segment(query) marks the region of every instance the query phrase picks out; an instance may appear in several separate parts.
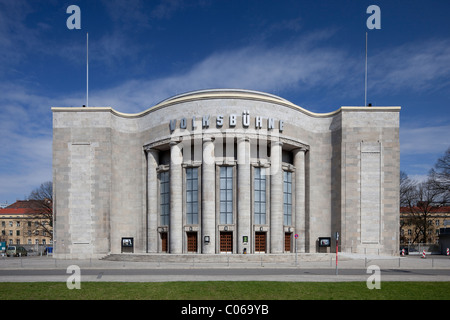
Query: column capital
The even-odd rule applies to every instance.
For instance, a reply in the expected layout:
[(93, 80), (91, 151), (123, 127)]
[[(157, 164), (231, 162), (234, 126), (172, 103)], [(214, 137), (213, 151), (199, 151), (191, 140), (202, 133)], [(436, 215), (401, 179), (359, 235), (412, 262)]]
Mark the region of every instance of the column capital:
[(249, 142), (250, 140), (251, 139), (247, 136), (241, 136), (243, 137), (239, 137), (237, 140), (237, 142)]
[(292, 150), (294, 151), (292, 152), (296, 153), (301, 152), (306, 153), (307, 149), (304, 147), (298, 147)]
[(271, 148), (273, 146), (282, 146), (283, 144), (283, 142), (279, 140), (271, 140), (270, 143)]
[(214, 142), (215, 138), (211, 136), (208, 137), (208, 136), (204, 137), (203, 136), (202, 141), (203, 143), (212, 142)]
[(158, 155), (160, 152), (160, 150), (148, 147), (149, 148), (145, 148), (145, 151), (149, 154)]

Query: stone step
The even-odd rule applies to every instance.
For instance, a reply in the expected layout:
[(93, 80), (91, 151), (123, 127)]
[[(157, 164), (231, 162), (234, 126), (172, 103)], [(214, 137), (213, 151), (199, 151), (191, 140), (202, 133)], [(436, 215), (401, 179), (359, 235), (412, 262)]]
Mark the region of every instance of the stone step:
[[(103, 260), (114, 261), (156, 262), (170, 262), (187, 263), (195, 261), (197, 263), (203, 263), (214, 262), (219, 263), (238, 262), (243, 263), (247, 262), (284, 263), (295, 263), (296, 259), (296, 254), (160, 254), (138, 253), (124, 253), (120, 254), (110, 254), (101, 259)], [(298, 261), (330, 261), (330, 259), (335, 259), (335, 254), (319, 253), (299, 253), (297, 257)], [(348, 258), (343, 257), (346, 261)]]

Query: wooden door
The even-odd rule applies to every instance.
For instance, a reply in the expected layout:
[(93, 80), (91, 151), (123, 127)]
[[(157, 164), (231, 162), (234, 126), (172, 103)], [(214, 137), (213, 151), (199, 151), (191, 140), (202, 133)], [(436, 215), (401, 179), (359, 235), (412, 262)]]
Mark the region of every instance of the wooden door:
[(255, 252), (266, 252), (266, 233), (264, 232), (256, 232), (255, 235)]
[(188, 252), (197, 252), (197, 232), (187, 232), (187, 246)]
[(161, 242), (161, 252), (167, 252), (168, 245), (167, 240), (167, 232), (162, 232), (161, 234), (160, 232)]
[(291, 239), (292, 233), (285, 233), (285, 252), (290, 252), (291, 250)]
[(220, 251), (223, 252), (232, 252), (232, 248), (233, 236), (232, 232), (221, 232), (220, 235)]

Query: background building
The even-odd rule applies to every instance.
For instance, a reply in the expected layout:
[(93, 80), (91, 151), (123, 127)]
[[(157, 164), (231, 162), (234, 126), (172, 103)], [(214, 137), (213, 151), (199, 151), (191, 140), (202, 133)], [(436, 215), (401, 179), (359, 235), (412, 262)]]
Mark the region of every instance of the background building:
[(342, 107), (337, 111), (324, 114), (313, 113), (275, 95), (245, 90), (205, 90), (175, 96), (139, 114), (123, 114), (111, 108), (53, 108), (53, 181), (55, 257), (68, 258), (100, 257), (110, 253), (133, 252), (139, 253), (202, 254), (282, 253), (299, 252), (319, 252), (319, 238), (329, 238), (334, 246), (337, 231), (340, 251), (392, 254), (399, 254), (399, 107)]
[[(400, 207), (400, 243), (401, 247), (408, 248), (409, 252), (415, 251), (419, 253), (424, 249), (426, 250), (435, 252), (440, 251), (439, 245), (443, 237), (447, 236), (448, 232), (447, 229), (450, 225), (450, 206), (428, 205), (419, 205), (420, 206), (406, 207)], [(445, 236), (440, 233), (444, 232)]]
[(0, 241), (5, 242), (7, 246), (12, 245), (19, 245), (23, 246), (28, 250), (33, 250), (36, 252), (43, 251), (46, 246), (52, 246), (52, 219), (51, 215), (43, 209), (42, 201), (38, 200), (20, 200), (4, 208), (0, 209)]

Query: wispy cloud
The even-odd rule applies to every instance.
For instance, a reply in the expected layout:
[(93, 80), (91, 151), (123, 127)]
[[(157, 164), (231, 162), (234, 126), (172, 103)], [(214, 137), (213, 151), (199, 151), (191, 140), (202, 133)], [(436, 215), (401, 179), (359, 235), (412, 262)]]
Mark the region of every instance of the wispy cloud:
[(325, 90), (333, 90), (337, 86), (346, 86), (351, 91), (352, 72), (355, 66), (350, 56), (344, 51), (319, 45), (315, 47), (308, 41), (301, 40), (296, 43), (291, 43), (274, 47), (270, 47), (264, 44), (247, 46), (231, 50), (213, 53), (192, 66), (189, 70), (156, 79), (138, 80), (128, 80), (116, 87), (94, 93), (90, 98), (93, 103), (99, 105), (108, 105), (125, 112), (138, 112), (167, 97), (187, 91), (210, 88), (240, 88), (273, 92), (285, 92), (289, 90), (296, 90), (304, 93), (313, 88), (320, 87)]
[(411, 43), (402, 44), (379, 53), (370, 58), (370, 77), (369, 86), (374, 92), (395, 93), (401, 90), (415, 90), (421, 92), (432, 92), (450, 86), (450, 39), (428, 39), (430, 40)]
[(407, 126), (401, 126), (400, 131), (401, 154), (405, 156), (416, 155), (416, 156), (426, 154), (442, 154), (450, 145), (450, 141), (448, 138), (450, 134), (450, 125), (442, 125), (440, 126), (413, 126), (415, 127)]

